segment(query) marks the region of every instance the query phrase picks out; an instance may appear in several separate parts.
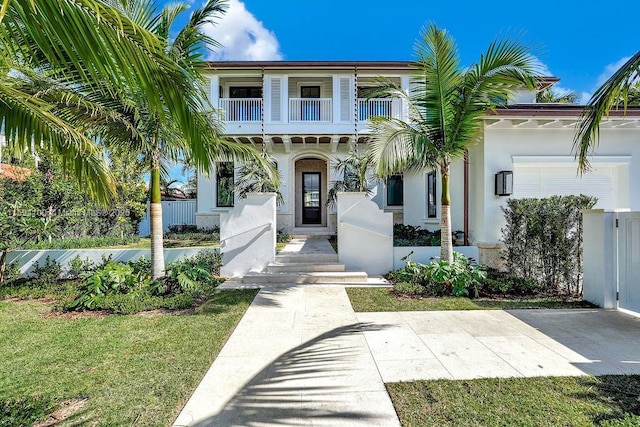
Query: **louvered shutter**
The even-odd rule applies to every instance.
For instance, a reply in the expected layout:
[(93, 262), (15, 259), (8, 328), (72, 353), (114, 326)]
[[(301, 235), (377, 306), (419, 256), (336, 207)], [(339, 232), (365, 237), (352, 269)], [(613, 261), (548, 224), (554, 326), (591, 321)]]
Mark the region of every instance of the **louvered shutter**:
[(281, 95), (282, 89), (282, 79), (279, 77), (270, 77), (270, 120), (273, 122), (280, 122), (282, 119)]
[(349, 122), (353, 113), (352, 92), (351, 77), (339, 77), (340, 103), (340, 121), (345, 122)]

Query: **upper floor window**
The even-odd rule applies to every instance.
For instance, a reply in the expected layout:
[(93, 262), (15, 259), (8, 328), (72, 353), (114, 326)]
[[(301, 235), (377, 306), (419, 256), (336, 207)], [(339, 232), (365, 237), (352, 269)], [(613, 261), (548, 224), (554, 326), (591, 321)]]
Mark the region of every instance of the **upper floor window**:
[(234, 204), (234, 162), (219, 162), (217, 165), (216, 177), (217, 191), (217, 207), (232, 207)]
[(262, 87), (231, 87), (229, 95), (230, 98), (262, 98)]
[(432, 171), (427, 174), (427, 218), (437, 218), (436, 183), (436, 172)]
[(392, 175), (387, 178), (386, 182), (387, 198), (387, 206), (403, 206), (403, 175)]
[(311, 98), (316, 99), (321, 97), (320, 90), (320, 86), (301, 86), (300, 89), (301, 94), (301, 98)]

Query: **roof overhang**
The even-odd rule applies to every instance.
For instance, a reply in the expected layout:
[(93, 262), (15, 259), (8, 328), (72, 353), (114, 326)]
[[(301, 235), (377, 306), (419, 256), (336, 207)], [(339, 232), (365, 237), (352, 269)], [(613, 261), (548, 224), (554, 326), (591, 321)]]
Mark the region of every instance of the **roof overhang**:
[[(505, 129), (530, 128), (573, 128), (579, 121), (585, 106), (568, 104), (520, 104), (499, 108), (484, 119), (486, 128)], [(622, 128), (635, 129), (640, 128), (640, 107), (631, 107), (626, 110), (614, 110), (601, 121), (601, 129), (614, 128)]]

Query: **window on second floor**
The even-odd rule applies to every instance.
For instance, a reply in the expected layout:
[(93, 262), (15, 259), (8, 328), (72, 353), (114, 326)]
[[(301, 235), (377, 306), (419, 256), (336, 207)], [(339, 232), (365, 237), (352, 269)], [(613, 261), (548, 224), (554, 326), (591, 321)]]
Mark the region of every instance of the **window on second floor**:
[(437, 218), (437, 209), (436, 186), (436, 172), (432, 171), (427, 174), (427, 218)]
[(216, 180), (217, 188), (216, 186), (217, 206), (220, 207), (232, 207), (234, 204), (234, 162), (219, 162), (217, 165), (216, 176)]
[(403, 206), (403, 176), (398, 174), (389, 176), (386, 181), (387, 202), (387, 206)]
[(230, 98), (262, 98), (262, 87), (231, 87), (229, 95)]

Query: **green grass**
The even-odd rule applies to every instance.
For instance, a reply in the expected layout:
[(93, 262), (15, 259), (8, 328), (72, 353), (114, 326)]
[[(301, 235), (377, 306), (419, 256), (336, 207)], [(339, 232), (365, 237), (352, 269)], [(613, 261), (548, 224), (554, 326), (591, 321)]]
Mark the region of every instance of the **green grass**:
[(447, 380), (421, 381), (386, 384), (402, 426), (583, 426), (602, 425), (635, 426), (640, 425), (640, 376), (612, 376), (586, 377), (556, 377), (485, 379), (457, 381)]
[(464, 297), (411, 298), (393, 295), (390, 288), (346, 288), (347, 293), (356, 312), (412, 311), (462, 310), (515, 309), (542, 308), (591, 308), (595, 306), (585, 301), (565, 300), (561, 298), (536, 297), (517, 299), (493, 299), (485, 298), (471, 299)]
[(57, 401), (76, 398), (88, 398), (85, 406), (67, 422), (72, 424), (107, 425), (167, 425), (171, 423), (219, 352), (228, 337), (254, 297), (257, 291), (242, 291), (219, 292), (192, 314), (168, 314), (70, 318), (48, 316), (52, 306), (38, 301), (18, 302), (0, 302), (0, 402), (5, 404), (18, 401), (24, 401), (36, 396)]

